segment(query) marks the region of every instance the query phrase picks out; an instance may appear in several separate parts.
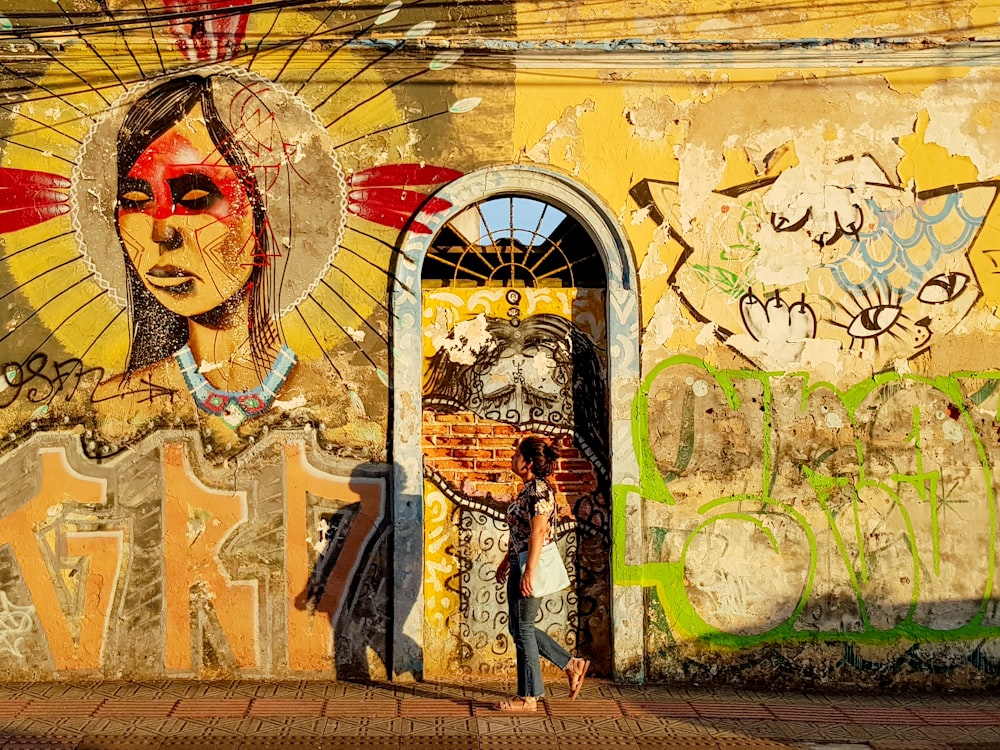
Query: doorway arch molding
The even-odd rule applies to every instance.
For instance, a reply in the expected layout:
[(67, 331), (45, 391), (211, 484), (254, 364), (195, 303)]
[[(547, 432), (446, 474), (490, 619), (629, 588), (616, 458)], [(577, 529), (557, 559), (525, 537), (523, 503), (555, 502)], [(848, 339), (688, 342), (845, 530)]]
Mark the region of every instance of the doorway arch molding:
[[(587, 229), (601, 253), (607, 276), (607, 330), (612, 486), (638, 485), (639, 472), (631, 435), (631, 405), (640, 379), (639, 306), (634, 258), (627, 239), (613, 214), (590, 191), (560, 173), (533, 166), (500, 166), (474, 171), (444, 186), (434, 196), (450, 203), (450, 208), (434, 213), (422, 211), (414, 219), (431, 230), (427, 233), (406, 232), (395, 262), (392, 286), (390, 451), (393, 464), (393, 558), (391, 678), (422, 677), (424, 642), (434, 635), (424, 630), (422, 395), (422, 267), (440, 229), (471, 204), (497, 196), (516, 195), (545, 200), (575, 218)], [(615, 679), (622, 681), (642, 681), (644, 657), (642, 588), (618, 585), (612, 569), (612, 654)], [(631, 498), (625, 516), (629, 521), (624, 537), (629, 547), (641, 549), (641, 515)]]

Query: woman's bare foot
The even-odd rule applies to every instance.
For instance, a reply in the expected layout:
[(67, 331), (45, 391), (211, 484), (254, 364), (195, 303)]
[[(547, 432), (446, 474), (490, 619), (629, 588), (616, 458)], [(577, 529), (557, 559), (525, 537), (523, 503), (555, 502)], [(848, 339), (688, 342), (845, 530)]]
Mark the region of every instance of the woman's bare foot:
[(575, 700), (579, 694), (585, 678), (590, 666), (590, 661), (582, 658), (572, 658), (565, 670), (569, 684), (569, 698)]

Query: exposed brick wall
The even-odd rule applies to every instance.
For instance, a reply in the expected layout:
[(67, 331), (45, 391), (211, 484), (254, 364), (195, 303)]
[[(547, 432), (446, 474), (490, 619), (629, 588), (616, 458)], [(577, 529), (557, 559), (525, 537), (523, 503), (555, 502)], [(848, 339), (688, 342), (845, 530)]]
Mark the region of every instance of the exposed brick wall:
[[(474, 496), (489, 493), (496, 498), (510, 499), (519, 484), (511, 469), (511, 460), (516, 442), (525, 435), (512, 425), (482, 419), (470, 412), (443, 414), (425, 411), (423, 415), (423, 449), (426, 462), (446, 478), (452, 486)], [(551, 440), (560, 457), (550, 478), (555, 487), (562, 514), (567, 514), (577, 498), (596, 489), (596, 478), (592, 465), (575, 447), (570, 436), (551, 438), (543, 436)]]

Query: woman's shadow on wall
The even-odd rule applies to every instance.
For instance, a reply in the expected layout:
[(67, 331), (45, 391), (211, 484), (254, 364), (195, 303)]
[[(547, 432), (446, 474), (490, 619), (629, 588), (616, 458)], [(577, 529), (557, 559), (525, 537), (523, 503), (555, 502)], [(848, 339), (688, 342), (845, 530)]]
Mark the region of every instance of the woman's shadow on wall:
[[(295, 598), (294, 607), (328, 619), (332, 633), (334, 678), (343, 681), (388, 680), (393, 636), (393, 596), (390, 564), (393, 520), (389, 492), (382, 495), (384, 506), (379, 514), (373, 514), (360, 503), (345, 503), (320, 512), (314, 535), (316, 542), (314, 560), (306, 588)], [(361, 464), (352, 472), (350, 489), (357, 490), (363, 481), (376, 477), (384, 479), (391, 475), (384, 464)], [(369, 532), (362, 546), (351, 545), (351, 537), (361, 533), (358, 524)], [(329, 592), (338, 588), (344, 593), (340, 596), (329, 596)]]

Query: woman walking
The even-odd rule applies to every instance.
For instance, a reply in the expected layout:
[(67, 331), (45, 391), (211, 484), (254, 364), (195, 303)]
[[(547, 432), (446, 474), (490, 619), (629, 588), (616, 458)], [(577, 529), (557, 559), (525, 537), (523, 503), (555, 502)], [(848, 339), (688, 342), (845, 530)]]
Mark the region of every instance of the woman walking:
[[(494, 710), (518, 713), (530, 713), (537, 710), (537, 699), (544, 695), (539, 656), (543, 656), (566, 672), (569, 684), (569, 697), (574, 700), (579, 693), (590, 664), (589, 660), (574, 657), (542, 630), (534, 626), (542, 599), (534, 594), (534, 577), (544, 545), (554, 544), (553, 535), (556, 518), (556, 506), (553, 488), (547, 479), (553, 468), (558, 454), (544, 439), (529, 437), (519, 441), (510, 467), (523, 484), (518, 494), (507, 508), (507, 519), (509, 530), (508, 554), (497, 567), (496, 580), (501, 583), (506, 581), (509, 612), (509, 629), (515, 644), (518, 686), (517, 695), (494, 705)], [(519, 560), (525, 552), (523, 574)]]

